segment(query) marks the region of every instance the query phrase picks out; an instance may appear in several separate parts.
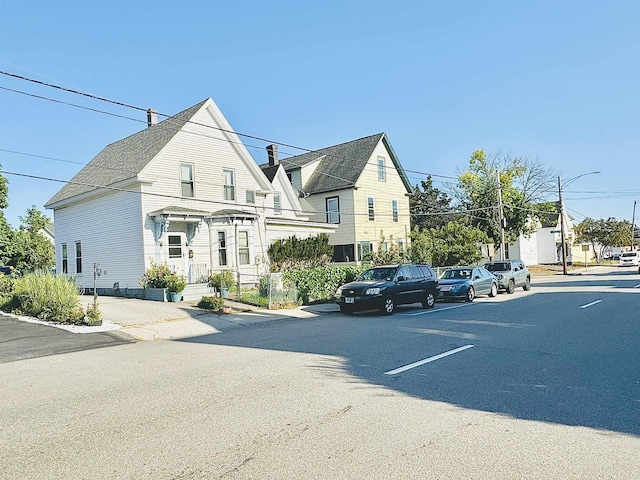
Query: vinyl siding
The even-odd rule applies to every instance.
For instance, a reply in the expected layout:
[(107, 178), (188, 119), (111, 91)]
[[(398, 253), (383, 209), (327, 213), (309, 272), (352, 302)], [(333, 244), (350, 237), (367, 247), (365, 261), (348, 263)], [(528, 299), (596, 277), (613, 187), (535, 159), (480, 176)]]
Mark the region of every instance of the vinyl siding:
[[(404, 185), (383, 143), (379, 142), (370, 159), (358, 179), (354, 193), (355, 231), (356, 243), (363, 241), (370, 241), (376, 250), (380, 239), (381, 230), (388, 244), (393, 236), (394, 244), (397, 239), (402, 238), (407, 246), (409, 241), (405, 238), (410, 234), (410, 222), (409, 199)], [(378, 173), (377, 160), (379, 156), (385, 158), (386, 170), (386, 181), (378, 181)], [(373, 197), (375, 204), (375, 221), (368, 221), (368, 197)], [(398, 222), (392, 222), (392, 200), (398, 200)]]
[(312, 221), (326, 223), (327, 218), (326, 213), (326, 198), (335, 197), (339, 197), (340, 223), (336, 225), (330, 224), (337, 227), (334, 233), (329, 234), (329, 243), (332, 245), (355, 244), (355, 225), (353, 201), (354, 194), (354, 190), (342, 190), (340, 191), (330, 192), (322, 194), (318, 194), (310, 196), (306, 200), (310, 207), (317, 213), (311, 217)]
[[(141, 217), (142, 218), (140, 197), (139, 193), (113, 192), (84, 202), (54, 211), (54, 222), (56, 226), (56, 270), (62, 272), (61, 244), (66, 243), (68, 250), (68, 274), (76, 279), (79, 285), (85, 288), (93, 288), (93, 263), (99, 263), (102, 270), (108, 272), (96, 279), (96, 288), (110, 288), (117, 282), (121, 288), (130, 287), (139, 287), (138, 281), (145, 271), (143, 252), (139, 247), (142, 239)], [(82, 245), (82, 274), (76, 274), (75, 241), (80, 241)]]

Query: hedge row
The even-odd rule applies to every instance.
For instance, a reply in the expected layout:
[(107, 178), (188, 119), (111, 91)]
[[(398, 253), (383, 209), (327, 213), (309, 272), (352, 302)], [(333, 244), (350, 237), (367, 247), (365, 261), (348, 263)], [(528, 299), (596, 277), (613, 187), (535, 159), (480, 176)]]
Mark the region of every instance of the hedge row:
[(294, 285), (297, 288), (299, 300), (304, 304), (308, 304), (314, 302), (328, 301), (332, 300), (336, 290), (340, 285), (352, 281), (367, 268), (363, 267), (353, 266), (327, 266), (309, 269), (288, 271), (283, 274), (283, 282)]

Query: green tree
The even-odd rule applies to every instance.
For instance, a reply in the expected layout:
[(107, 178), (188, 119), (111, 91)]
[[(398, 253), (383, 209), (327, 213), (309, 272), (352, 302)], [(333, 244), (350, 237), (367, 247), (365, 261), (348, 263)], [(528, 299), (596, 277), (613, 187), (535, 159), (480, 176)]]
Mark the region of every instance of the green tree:
[(454, 218), (454, 214), (452, 210), (452, 200), (449, 195), (434, 187), (431, 176), (427, 176), (427, 180), (423, 180), (420, 185), (415, 186), (409, 198), (411, 215), (411, 229), (418, 228), (422, 229), (435, 227), (439, 227), (445, 225)]
[(436, 266), (468, 265), (478, 262), (482, 257), (480, 246), (488, 242), (488, 236), (479, 229), (468, 225), (460, 221), (452, 221), (443, 226), (426, 230), (415, 229), (412, 233), (412, 242), (410, 252), (411, 260), (415, 262), (426, 262)]
[(378, 244), (378, 248), (376, 252), (371, 252), (370, 257), (371, 265), (375, 266), (378, 265), (388, 265), (402, 263), (403, 261), (403, 256), (399, 250), (397, 244), (391, 242), (391, 245), (387, 245), (386, 238), (381, 230), (380, 237), (380, 241)]
[(487, 156), (483, 150), (476, 150), (470, 157), (468, 170), (459, 175), (458, 184), (454, 190), (454, 195), (461, 207), (468, 211), (468, 222), (484, 232), (495, 242), (500, 238), (500, 220), (498, 204), (498, 184), (502, 195), (504, 216), (506, 220), (505, 237), (506, 242), (514, 242), (520, 234), (529, 234), (535, 229), (530, 219), (534, 214), (536, 204), (544, 201), (553, 190), (554, 175), (552, 171), (544, 167), (538, 162), (522, 157), (513, 157), (509, 155), (497, 155)]
[[(8, 181), (0, 172), (0, 265), (7, 265), (13, 256), (14, 245), (13, 236), (13, 232), (6, 219), (2, 210), (8, 207)], [(0, 171), (2, 166), (0, 165)]]
[(595, 251), (598, 246), (600, 247), (599, 257), (601, 257), (605, 249), (609, 247), (619, 247), (631, 244), (631, 222), (624, 220), (618, 220), (612, 217), (606, 220), (602, 219), (597, 220), (587, 217), (579, 224), (575, 226), (576, 240), (579, 242), (584, 242), (591, 243)]
[(14, 232), (13, 238), (15, 247), (12, 258), (9, 263), (15, 267), (18, 271), (27, 272), (44, 269), (51, 269), (55, 264), (55, 254), (53, 245), (40, 233), (49, 220), (34, 206), (27, 211), (26, 217), (20, 217), (21, 224), (18, 230)]

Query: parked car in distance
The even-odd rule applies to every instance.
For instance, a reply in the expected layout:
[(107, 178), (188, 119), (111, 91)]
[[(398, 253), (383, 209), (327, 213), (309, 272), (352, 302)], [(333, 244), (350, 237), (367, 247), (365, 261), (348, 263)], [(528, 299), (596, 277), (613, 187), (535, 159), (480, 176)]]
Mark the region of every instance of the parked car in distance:
[(438, 288), (439, 292), (438, 298), (443, 300), (450, 299), (462, 299), (468, 302), (472, 302), (477, 295), (488, 295), (494, 298), (498, 292), (498, 281), (496, 277), (484, 268), (476, 267), (456, 267), (445, 270), (439, 279), (439, 284)]
[(632, 252), (623, 252), (620, 257), (619, 262), (620, 267), (628, 266), (640, 266), (640, 252), (636, 251)]
[(514, 293), (516, 287), (521, 287), (526, 291), (530, 290), (531, 286), (531, 276), (525, 264), (520, 260), (506, 260), (504, 261), (496, 261), (485, 264), (483, 267), (496, 276), (498, 280), (498, 286), (500, 290), (504, 290), (510, 294)]
[(337, 290), (334, 297), (335, 302), (339, 305), (341, 312), (349, 314), (358, 311), (377, 309), (388, 315), (393, 314), (397, 305), (421, 302), (424, 308), (434, 308), (437, 292), (438, 280), (430, 266), (423, 264), (400, 264), (398, 265), (378, 266), (367, 269), (354, 281), (341, 286)]
[(9, 266), (0, 266), (0, 273), (6, 275), (10, 275), (12, 272), (13, 268)]

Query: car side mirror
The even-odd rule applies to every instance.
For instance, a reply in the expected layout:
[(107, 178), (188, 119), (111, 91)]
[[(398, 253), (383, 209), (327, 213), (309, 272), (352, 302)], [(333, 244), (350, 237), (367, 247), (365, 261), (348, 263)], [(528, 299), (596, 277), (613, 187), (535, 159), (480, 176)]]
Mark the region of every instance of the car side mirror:
[(481, 278), (480, 276), (475, 276), (474, 279), (477, 280)]
[(397, 279), (398, 282), (405, 281), (406, 279), (406, 277), (404, 276), (398, 276)]

